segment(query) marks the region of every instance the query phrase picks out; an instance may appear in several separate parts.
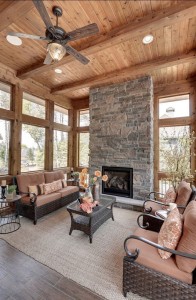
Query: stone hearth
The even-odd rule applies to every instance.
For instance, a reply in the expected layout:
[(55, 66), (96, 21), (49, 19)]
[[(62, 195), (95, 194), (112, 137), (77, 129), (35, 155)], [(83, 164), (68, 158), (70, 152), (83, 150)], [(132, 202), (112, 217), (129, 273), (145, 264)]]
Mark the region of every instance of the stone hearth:
[(90, 104), (89, 102), (90, 113), (90, 173), (97, 169), (101, 170), (103, 166), (107, 166), (128, 167), (133, 168), (133, 199), (143, 199), (149, 191), (153, 189), (153, 87), (151, 77), (146, 77), (118, 84), (95, 88), (90, 90)]

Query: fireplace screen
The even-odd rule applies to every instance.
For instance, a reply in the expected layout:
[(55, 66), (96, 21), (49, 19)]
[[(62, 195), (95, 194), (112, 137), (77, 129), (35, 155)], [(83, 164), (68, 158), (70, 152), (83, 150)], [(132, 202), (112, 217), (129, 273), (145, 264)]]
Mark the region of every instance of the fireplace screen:
[(119, 196), (124, 197), (128, 197), (132, 198), (133, 196), (133, 170), (132, 168), (118, 167), (109, 167), (103, 166), (102, 169), (102, 175), (107, 175), (108, 177), (108, 181), (106, 182), (102, 182), (102, 192), (103, 194), (107, 194)]

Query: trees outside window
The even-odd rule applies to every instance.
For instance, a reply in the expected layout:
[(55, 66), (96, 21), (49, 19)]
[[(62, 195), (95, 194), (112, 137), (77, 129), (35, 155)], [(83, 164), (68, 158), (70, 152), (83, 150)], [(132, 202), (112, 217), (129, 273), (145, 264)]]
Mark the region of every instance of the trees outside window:
[(23, 172), (39, 170), (43, 170), (44, 169), (44, 165), (45, 143), (45, 128), (24, 124), (22, 126), (22, 133), (21, 154), (21, 171)]
[(85, 167), (89, 166), (89, 132), (82, 132), (80, 133), (79, 134), (79, 166), (82, 167), (86, 166)]
[(1, 81), (0, 84), (0, 108), (7, 109), (5, 110), (10, 110), (11, 100), (11, 86), (3, 83)]
[(8, 174), (9, 160), (9, 155), (10, 137), (10, 121), (0, 120), (0, 174)]
[(79, 113), (79, 127), (89, 126), (90, 121), (89, 110), (80, 110)]
[(54, 106), (54, 122), (65, 125), (68, 125), (68, 110), (59, 106), (55, 105)]
[(66, 132), (55, 130), (54, 129), (53, 140), (53, 168), (56, 168), (67, 167), (68, 157), (68, 133)]
[(23, 93), (22, 111), (22, 113), (28, 115), (39, 118), (44, 119), (45, 119), (45, 100), (39, 98), (29, 94), (25, 93)]

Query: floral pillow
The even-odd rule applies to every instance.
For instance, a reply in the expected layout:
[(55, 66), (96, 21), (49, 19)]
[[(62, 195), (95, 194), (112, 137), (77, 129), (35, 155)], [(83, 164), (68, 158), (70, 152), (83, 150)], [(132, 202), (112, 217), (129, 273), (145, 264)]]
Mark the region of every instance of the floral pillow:
[[(165, 204), (174, 203), (176, 199), (177, 194), (176, 193), (173, 187), (170, 187), (166, 192), (163, 199), (161, 201)], [(169, 206), (165, 206), (163, 204), (162, 208), (164, 209), (167, 209), (168, 207)]]
[(48, 183), (43, 185), (44, 194), (46, 195), (54, 192), (55, 191), (54, 187), (55, 189), (53, 182), (52, 183)]
[(29, 192), (29, 193), (33, 193), (37, 195), (41, 195), (44, 194), (43, 185), (44, 184), (38, 184), (40, 185), (28, 186)]
[[(175, 208), (170, 212), (168, 216), (165, 220), (162, 226), (158, 235), (158, 244), (165, 247), (175, 250), (182, 233), (182, 217), (177, 208)], [(158, 251), (162, 259), (168, 259), (172, 254), (172, 253), (158, 249)]]

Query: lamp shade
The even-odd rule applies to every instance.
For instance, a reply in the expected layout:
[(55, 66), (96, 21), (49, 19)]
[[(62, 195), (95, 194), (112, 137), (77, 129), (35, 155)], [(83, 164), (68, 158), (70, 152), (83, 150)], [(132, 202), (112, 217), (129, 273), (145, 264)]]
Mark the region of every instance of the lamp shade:
[(48, 44), (48, 50), (50, 55), (54, 61), (58, 61), (62, 59), (66, 52), (65, 48), (60, 44), (58, 43), (53, 42), (53, 43)]

